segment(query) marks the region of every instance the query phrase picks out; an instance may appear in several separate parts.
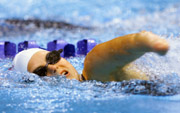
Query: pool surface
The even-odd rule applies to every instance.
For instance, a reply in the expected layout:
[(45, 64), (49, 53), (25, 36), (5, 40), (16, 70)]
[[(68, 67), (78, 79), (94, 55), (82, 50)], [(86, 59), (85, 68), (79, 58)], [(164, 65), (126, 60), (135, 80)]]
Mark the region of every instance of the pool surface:
[[(176, 113), (180, 112), (180, 44), (180, 0), (151, 0), (151, 3), (147, 0), (138, 0), (134, 1), (126, 0), (109, 0), (111, 1), (97, 0), (86, 1), (80, 0), (57, 0), (53, 1), (47, 0), (14, 0), (10, 2), (6, 0), (0, 0), (0, 41), (10, 41), (17, 44), (20, 42), (27, 40), (35, 40), (40, 47), (47, 48), (47, 43), (57, 39), (62, 39), (74, 45), (81, 39), (95, 39), (97, 43), (105, 42), (116, 37), (131, 33), (139, 32), (143, 30), (150, 31), (159, 35), (170, 43), (170, 49), (165, 56), (160, 56), (154, 53), (147, 53), (139, 59), (134, 62), (145, 72), (148, 73), (151, 80), (147, 81), (139, 80), (135, 80), (119, 82), (110, 82), (104, 83), (97, 81), (90, 81), (80, 82), (76, 80), (68, 80), (63, 76), (46, 77), (40, 78), (32, 73), (23, 73), (12, 70), (13, 71), (8, 70), (12, 65), (12, 58), (0, 59), (0, 111), (4, 113), (10, 113), (14, 112), (18, 113), (25, 112), (48, 112), (87, 113)], [(40, 27), (35, 29), (29, 30), (33, 26), (26, 26), (21, 29), (15, 25), (8, 24), (4, 21), (8, 19), (38, 19), (44, 21), (50, 20), (51, 21), (65, 22), (78, 27), (70, 30), (61, 28), (48, 28)], [(78, 56), (80, 57), (68, 58), (67, 60), (72, 63), (79, 73), (81, 73), (83, 68), (83, 63), (85, 56)]]

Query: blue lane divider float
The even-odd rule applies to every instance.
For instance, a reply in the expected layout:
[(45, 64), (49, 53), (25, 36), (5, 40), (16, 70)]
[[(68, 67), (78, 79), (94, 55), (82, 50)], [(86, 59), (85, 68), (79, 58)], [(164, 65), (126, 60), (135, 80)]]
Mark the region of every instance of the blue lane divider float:
[[(95, 40), (91, 39), (84, 39), (77, 42), (77, 51), (75, 50), (75, 46), (72, 44), (70, 44), (63, 40), (56, 40), (52, 41), (47, 44), (47, 50), (50, 51), (62, 49), (64, 50), (62, 54), (60, 55), (63, 57), (68, 57), (82, 55), (86, 55), (96, 44)], [(16, 44), (9, 42), (0, 42), (0, 58), (10, 57), (14, 57), (16, 53)], [(41, 48), (37, 45), (36, 41), (23, 41), (25, 42), (20, 42), (18, 45), (18, 52), (19, 52), (26, 49), (33, 48)]]
[(84, 39), (77, 42), (77, 54), (80, 55), (85, 55), (90, 51), (92, 51), (90, 50), (96, 46), (96, 44), (95, 40), (91, 39)]
[(19, 52), (26, 49), (33, 48), (39, 48), (39, 47), (36, 43), (36, 41), (23, 41), (25, 42), (20, 42), (18, 45), (18, 52)]
[(14, 57), (16, 54), (16, 44), (14, 43), (8, 42), (10, 41), (6, 41), (4, 42), (0, 42), (0, 58), (10, 57)]
[(56, 50), (63, 49), (63, 52), (61, 54), (62, 57), (69, 57), (73, 56), (74, 58), (75, 54), (75, 46), (72, 44), (70, 44), (63, 40), (55, 40), (53, 41), (48, 43), (47, 46), (47, 50), (50, 51)]

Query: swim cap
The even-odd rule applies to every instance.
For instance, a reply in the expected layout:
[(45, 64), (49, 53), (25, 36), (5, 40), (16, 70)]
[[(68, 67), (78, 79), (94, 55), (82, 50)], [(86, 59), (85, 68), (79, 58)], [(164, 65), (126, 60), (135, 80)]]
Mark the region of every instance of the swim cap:
[(27, 72), (27, 69), (29, 61), (34, 54), (39, 51), (42, 51), (44, 49), (36, 48), (32, 48), (30, 49), (24, 50), (20, 52), (17, 54), (16, 55), (13, 61), (13, 65), (16, 71), (17, 70), (23, 72)]

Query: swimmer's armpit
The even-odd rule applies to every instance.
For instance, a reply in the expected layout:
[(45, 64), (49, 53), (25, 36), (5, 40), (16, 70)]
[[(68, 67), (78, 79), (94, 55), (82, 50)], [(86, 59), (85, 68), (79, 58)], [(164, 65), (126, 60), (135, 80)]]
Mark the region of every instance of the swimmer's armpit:
[(117, 73), (118, 71), (123, 69), (128, 64), (132, 62), (143, 55), (147, 52), (155, 52), (160, 54), (164, 54), (168, 51), (169, 47), (169, 46), (166, 40), (162, 39), (158, 36), (150, 32), (142, 31), (143, 32), (132, 34), (131, 34), (115, 38), (111, 40), (98, 45), (91, 51), (88, 53), (85, 59), (84, 66), (83, 74), (86, 79), (91, 80), (109, 81), (112, 80), (118, 81), (121, 77), (127, 79), (125, 80), (134, 79), (132, 78), (124, 77), (122, 76), (127, 76), (122, 73), (118, 73), (117, 75), (114, 75), (115, 71)]

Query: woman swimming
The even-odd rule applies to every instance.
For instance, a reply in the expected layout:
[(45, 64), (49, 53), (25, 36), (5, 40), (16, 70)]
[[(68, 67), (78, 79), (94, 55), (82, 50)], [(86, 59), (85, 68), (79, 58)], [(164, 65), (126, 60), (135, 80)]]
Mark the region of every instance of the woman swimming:
[(100, 44), (94, 47), (87, 55), (84, 62), (84, 67), (83, 71), (81, 75), (79, 75), (75, 68), (65, 59), (60, 57), (62, 50), (50, 52), (42, 49), (36, 48), (25, 50), (21, 52), (16, 55), (13, 61), (14, 68), (19, 71), (27, 71), (31, 73), (34, 73), (40, 76), (64, 75), (69, 79), (76, 79), (80, 81), (87, 80), (96, 80), (105, 82), (106, 81), (120, 81), (125, 80), (136, 79), (149, 80), (148, 76), (144, 73), (140, 71), (136, 65), (132, 63), (135, 60), (143, 55), (147, 52), (155, 52), (161, 55), (165, 55), (169, 48), (169, 45), (166, 40), (162, 39), (158, 36), (150, 32), (143, 31), (138, 33), (125, 35), (125, 36), (118, 37), (106, 42)]

